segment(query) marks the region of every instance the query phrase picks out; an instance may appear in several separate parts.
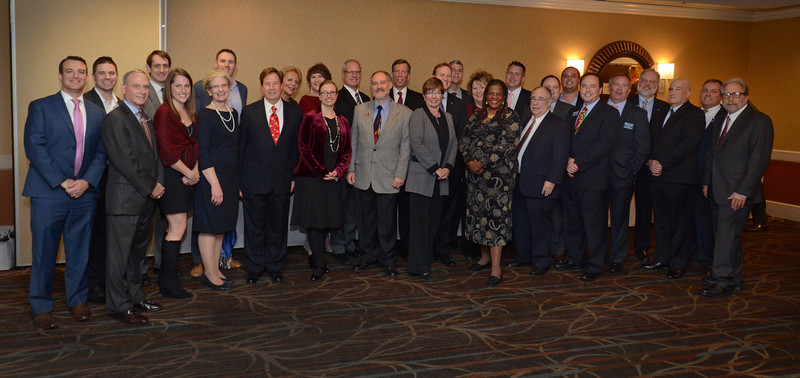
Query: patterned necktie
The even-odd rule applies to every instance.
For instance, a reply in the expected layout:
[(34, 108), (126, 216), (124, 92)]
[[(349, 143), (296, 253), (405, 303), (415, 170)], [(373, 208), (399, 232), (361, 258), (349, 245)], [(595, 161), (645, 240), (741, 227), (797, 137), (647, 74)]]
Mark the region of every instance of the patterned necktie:
[(277, 145), (279, 139), (280, 133), (279, 120), (276, 111), (276, 107), (272, 105), (271, 109), (271, 113), (269, 121), (270, 131), (275, 145)]
[(730, 124), (730, 116), (728, 116), (727, 118), (726, 116), (726, 121), (724, 127), (718, 140), (718, 145), (720, 145), (723, 141), (728, 131)]
[(355, 100), (357, 105), (361, 104), (362, 102), (360, 96), (361, 95), (357, 92), (355, 95)]
[(588, 109), (585, 105), (582, 110), (578, 116), (575, 127), (574, 133), (573, 135), (577, 134), (581, 125), (585, 118)]
[(647, 110), (647, 108), (648, 100), (644, 100), (642, 103), (641, 108), (645, 110)]
[(381, 115), (382, 109), (383, 109), (381, 105), (377, 105), (377, 113), (373, 124), (374, 136), (374, 140), (376, 144), (377, 142), (380, 134), (381, 128), (381, 123), (382, 119)]
[(398, 98), (397, 103), (402, 104), (404, 104), (402, 91), (398, 91)]
[(80, 99), (73, 99), (71, 100), (74, 104), (73, 117), (73, 124), (76, 142), (76, 152), (74, 166), (74, 176), (77, 177), (80, 171), (82, 164), (84, 148), (84, 124), (82, 112), (80, 108)]
[(140, 125), (141, 125), (143, 129), (151, 148), (153, 148), (153, 144), (152, 137), (149, 126), (150, 119), (145, 115), (141, 109), (140, 109), (138, 113), (140, 121)]

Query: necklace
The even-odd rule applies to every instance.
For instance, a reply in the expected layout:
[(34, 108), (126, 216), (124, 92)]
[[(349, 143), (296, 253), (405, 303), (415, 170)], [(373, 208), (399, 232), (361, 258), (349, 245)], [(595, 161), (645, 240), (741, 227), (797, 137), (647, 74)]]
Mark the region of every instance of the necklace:
[[(233, 123), (233, 114), (231, 109), (226, 104), (225, 109), (229, 113), (229, 117), (226, 121), (223, 117), (213, 102), (211, 104), (214, 109), (222, 122), (224, 127), (230, 132), (234, 132), (236, 126), (234, 121)], [(232, 126), (231, 128), (228, 127), (226, 122), (231, 122)]]
[[(338, 152), (340, 141), (341, 134), (339, 128), (338, 118), (334, 114), (334, 119), (336, 126), (336, 132), (335, 137), (328, 126), (328, 138), (330, 150), (334, 152)], [(327, 121), (326, 124), (327, 127)]]

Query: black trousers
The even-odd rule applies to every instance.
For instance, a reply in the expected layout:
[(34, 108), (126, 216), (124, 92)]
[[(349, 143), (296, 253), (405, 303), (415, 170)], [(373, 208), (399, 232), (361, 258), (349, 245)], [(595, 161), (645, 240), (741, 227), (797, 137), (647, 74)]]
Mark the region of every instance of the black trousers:
[(652, 177), (648, 166), (646, 164), (639, 172), (636, 177), (634, 182), (635, 214), (636, 218), (635, 221), (634, 248), (636, 251), (645, 250), (649, 250), (651, 246), (651, 232), (653, 212), (650, 184)]
[(98, 289), (105, 293), (106, 287), (106, 262), (107, 258), (106, 223), (105, 198), (107, 175), (105, 170), (97, 188), (97, 205), (95, 211), (90, 244), (88, 265), (86, 270), (88, 278), (89, 290), (89, 294)]
[(553, 230), (551, 218), (552, 212), (560, 202), (556, 199), (530, 198), (522, 195), (517, 184), (514, 190), (512, 206), (514, 245), (516, 250), (516, 261), (521, 263), (537, 265), (543, 268), (549, 267), (551, 259), (549, 253)]
[(664, 182), (655, 177), (651, 182), (651, 192), (654, 209), (655, 231), (656, 237), (655, 262), (660, 262), (667, 265), (672, 269), (684, 269), (687, 264), (692, 239), (695, 238), (692, 204), (692, 190), (696, 185)]
[(613, 180), (606, 196), (607, 201), (610, 214), (610, 236), (609, 259), (609, 263), (622, 263), (626, 258), (628, 251), (628, 240), (630, 209), (630, 203), (633, 192), (633, 184), (632, 180)]
[(600, 190), (584, 190), (578, 189), (573, 186), (567, 186), (565, 191), (566, 195), (564, 199), (565, 211), (565, 225), (567, 252), (570, 261), (578, 265), (583, 265), (584, 248), (588, 247), (588, 252), (586, 260), (586, 270), (592, 273), (599, 274), (603, 269), (607, 240), (607, 208), (605, 208), (604, 191)]
[(365, 254), (362, 258), (363, 263), (378, 263), (386, 266), (395, 264), (395, 257), (393, 251), (397, 236), (397, 194), (381, 194), (374, 192), (371, 186), (366, 190), (356, 189), (356, 195), (361, 207), (361, 219), (359, 223), (359, 235), (360, 245)]
[(703, 267), (711, 267), (713, 263), (713, 254), (715, 241), (714, 238), (714, 222), (712, 214), (712, 203), (702, 194), (702, 186), (696, 186), (692, 193), (693, 201), (693, 210), (695, 225), (696, 243), (691, 243), (696, 245), (696, 247), (690, 247), (690, 251), (695, 251), (694, 260)]
[(441, 196), (438, 183), (436, 183), (432, 198), (416, 193), (407, 193), (409, 198), (409, 216), (414, 220), (409, 226), (409, 241), (408, 272), (417, 274), (430, 273), (433, 254), (440, 255), (444, 251), (449, 250), (449, 239), (450, 223), (443, 215), (445, 200), (448, 196)]
[(559, 256), (566, 255), (566, 235), (564, 231), (564, 202), (563, 197), (558, 199), (554, 200), (556, 202), (550, 215), (551, 225), (552, 228), (550, 246), (550, 254), (555, 257)]
[(290, 194), (279, 195), (272, 192), (267, 194), (261, 194), (243, 193), (245, 248), (248, 272), (253, 274), (262, 272), (279, 273), (283, 271), (285, 261), (288, 233), (288, 225)]
[(107, 235), (106, 294), (106, 310), (110, 313), (117, 313), (127, 311), (133, 304), (143, 301), (145, 297), (141, 290), (142, 265), (152, 233), (153, 213), (151, 211), (138, 215), (107, 215)]

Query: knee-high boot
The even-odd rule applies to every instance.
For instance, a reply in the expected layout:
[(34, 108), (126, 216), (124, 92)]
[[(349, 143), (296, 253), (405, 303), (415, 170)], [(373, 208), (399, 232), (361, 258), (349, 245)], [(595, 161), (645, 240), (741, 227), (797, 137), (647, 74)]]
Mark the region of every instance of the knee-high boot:
[(162, 250), (161, 267), (159, 272), (158, 283), (162, 296), (170, 298), (181, 299), (189, 298), (193, 295), (182, 289), (178, 280), (178, 262), (180, 245), (180, 241), (168, 241), (165, 239), (162, 245)]

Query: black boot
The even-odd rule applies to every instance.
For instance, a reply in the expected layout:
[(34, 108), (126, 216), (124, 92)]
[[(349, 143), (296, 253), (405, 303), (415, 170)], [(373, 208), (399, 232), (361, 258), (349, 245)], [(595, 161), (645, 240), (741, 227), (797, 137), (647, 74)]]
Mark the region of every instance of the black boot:
[(162, 245), (162, 250), (161, 267), (158, 278), (158, 283), (161, 294), (165, 297), (179, 299), (185, 299), (193, 296), (189, 293), (182, 289), (178, 280), (178, 262), (180, 245), (180, 241), (168, 241), (165, 239)]

